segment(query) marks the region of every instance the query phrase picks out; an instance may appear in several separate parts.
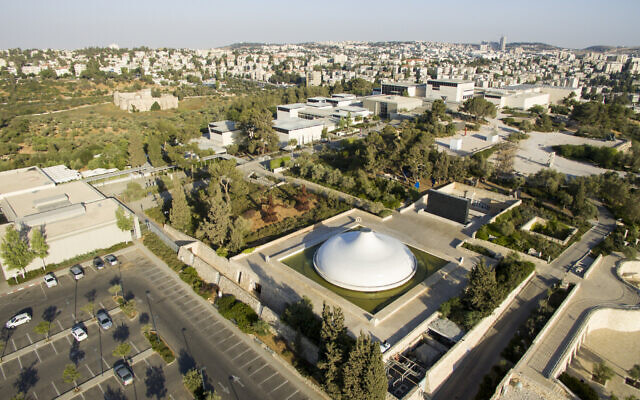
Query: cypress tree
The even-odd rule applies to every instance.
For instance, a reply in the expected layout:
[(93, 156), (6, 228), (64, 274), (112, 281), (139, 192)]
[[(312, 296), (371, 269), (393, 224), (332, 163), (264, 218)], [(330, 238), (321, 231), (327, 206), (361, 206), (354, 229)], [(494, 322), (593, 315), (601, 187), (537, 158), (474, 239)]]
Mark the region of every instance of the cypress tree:
[(187, 202), (185, 192), (180, 188), (175, 190), (172, 201), (172, 206), (170, 212), (170, 222), (173, 227), (185, 233), (190, 233), (192, 228), (192, 217), (191, 210)]

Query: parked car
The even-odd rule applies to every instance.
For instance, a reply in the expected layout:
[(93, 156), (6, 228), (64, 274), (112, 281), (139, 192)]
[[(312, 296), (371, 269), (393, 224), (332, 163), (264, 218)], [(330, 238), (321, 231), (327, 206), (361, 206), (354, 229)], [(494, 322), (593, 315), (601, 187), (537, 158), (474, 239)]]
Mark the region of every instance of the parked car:
[(126, 386), (132, 383), (134, 378), (133, 374), (129, 366), (124, 361), (120, 361), (119, 363), (114, 366), (114, 374), (123, 385)]
[(57, 279), (53, 273), (51, 271), (44, 276), (44, 281), (46, 285), (46, 286), (50, 288), (58, 285), (58, 283)]
[(112, 266), (114, 266), (118, 264), (118, 260), (116, 256), (112, 254), (108, 254), (110, 255), (105, 256), (104, 260)]
[(79, 342), (84, 340), (88, 338), (87, 332), (86, 331), (82, 326), (78, 325), (77, 325), (72, 328), (71, 332), (73, 337)]
[(95, 268), (99, 270), (104, 268), (105, 265), (104, 264), (103, 260), (99, 257), (95, 257), (93, 260), (93, 264)]
[(101, 309), (96, 313), (96, 317), (101, 328), (105, 330), (108, 330), (113, 325), (112, 320), (108, 314), (105, 310)]
[(23, 324), (30, 322), (31, 318), (31, 316), (28, 312), (24, 312), (16, 315), (6, 322), (5, 326), (9, 329), (12, 329)]
[(74, 264), (70, 269), (70, 272), (76, 281), (84, 277), (84, 272), (82, 266), (78, 264)]
[(388, 350), (391, 346), (387, 341), (385, 341), (380, 343), (379, 344), (381, 353), (383, 353)]

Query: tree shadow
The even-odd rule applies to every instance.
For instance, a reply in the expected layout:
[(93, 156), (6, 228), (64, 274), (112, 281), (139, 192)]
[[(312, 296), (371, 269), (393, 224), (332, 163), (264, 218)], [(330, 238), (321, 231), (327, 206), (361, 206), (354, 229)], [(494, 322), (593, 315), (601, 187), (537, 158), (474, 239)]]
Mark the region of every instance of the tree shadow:
[(55, 305), (53, 305), (48, 307), (43, 311), (42, 316), (43, 320), (50, 322), (50, 323), (54, 321), (56, 317), (60, 314), (60, 312)]
[(69, 351), (69, 359), (77, 366), (81, 360), (83, 360), (85, 356), (85, 352), (79, 348), (79, 342), (75, 340), (73, 340), (71, 347)]
[(148, 313), (144, 312), (142, 312), (139, 317), (139, 323), (144, 325), (150, 322), (150, 317)]
[(165, 385), (166, 379), (164, 375), (164, 372), (161, 367), (155, 366), (149, 366), (146, 371), (146, 376), (144, 381), (146, 386), (146, 397), (150, 398), (155, 396), (156, 399), (164, 398), (167, 393), (167, 389)]
[(115, 388), (115, 389), (108, 385), (104, 393), (104, 400), (127, 400), (127, 399), (123, 392), (121, 388)]
[(182, 375), (186, 374), (188, 371), (196, 367), (196, 363), (194, 359), (185, 349), (181, 349), (179, 354), (178, 361), (178, 366), (179, 370)]
[(19, 392), (26, 393), (39, 381), (38, 372), (36, 368), (34, 368), (35, 362), (32, 363), (32, 364), (23, 368), (20, 373), (16, 381), (13, 385)]
[(114, 276), (109, 282), (111, 286), (119, 284), (121, 284), (121, 280), (120, 277), (116, 276)]
[(123, 324), (118, 326), (117, 326), (113, 333), (113, 338), (114, 340), (122, 343), (129, 338), (130, 335), (130, 331), (128, 326)]
[(134, 299), (135, 297), (134, 293), (131, 291), (127, 291), (125, 294), (124, 299), (127, 301)]
[(88, 302), (95, 302), (96, 298), (96, 289), (92, 289), (84, 295)]

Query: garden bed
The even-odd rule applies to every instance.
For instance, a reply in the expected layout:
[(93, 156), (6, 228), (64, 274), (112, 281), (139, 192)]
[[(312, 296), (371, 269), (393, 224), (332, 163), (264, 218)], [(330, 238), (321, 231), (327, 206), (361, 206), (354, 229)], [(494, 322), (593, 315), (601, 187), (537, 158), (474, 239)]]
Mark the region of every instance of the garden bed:
[(175, 360), (175, 356), (172, 350), (168, 346), (164, 340), (155, 332), (151, 331), (145, 331), (144, 335), (150, 344), (152, 349), (161, 356), (165, 363), (169, 364)]

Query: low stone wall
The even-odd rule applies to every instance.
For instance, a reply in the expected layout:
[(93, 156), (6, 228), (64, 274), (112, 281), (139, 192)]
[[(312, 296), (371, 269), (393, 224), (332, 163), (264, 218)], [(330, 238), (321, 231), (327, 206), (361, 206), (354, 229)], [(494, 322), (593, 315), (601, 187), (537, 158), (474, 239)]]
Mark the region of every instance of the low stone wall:
[(525, 231), (531, 234), (545, 239), (552, 242), (565, 246), (578, 231), (578, 229), (574, 227), (569, 226), (569, 228), (572, 228), (571, 233), (563, 240), (558, 239), (538, 232), (532, 231), (532, 229), (537, 223), (541, 224), (546, 225), (548, 221), (546, 219), (536, 216), (523, 225), (519, 230)]
[(562, 354), (553, 366), (549, 371), (544, 371), (544, 375), (549, 378), (557, 378), (567, 367), (590, 332), (600, 329), (609, 329), (622, 332), (635, 332), (640, 331), (640, 309), (636, 307), (617, 308), (597, 307), (588, 312), (581, 324), (569, 343), (565, 347)]
[(425, 378), (425, 384), (424, 391), (430, 395), (434, 394), (453, 371), (460, 362), (479, 342), (502, 314), (511, 304), (515, 298), (531, 280), (535, 274), (535, 270), (515, 288), (491, 314), (482, 320), (457, 343), (427, 371)]
[(534, 339), (531, 345), (515, 366), (510, 370), (497, 386), (494, 394), (490, 400), (498, 400), (505, 391), (513, 375), (523, 367), (531, 358), (536, 352), (538, 343), (544, 340), (557, 320), (561, 318), (562, 314), (578, 291), (580, 284), (578, 283), (573, 288), (569, 294), (564, 300), (560, 306), (556, 309), (554, 313), (542, 329)]
[(509, 253), (516, 253), (521, 256), (522, 260), (529, 261), (535, 263), (548, 263), (544, 260), (512, 249), (503, 246), (492, 243), (492, 242), (474, 238), (470, 238), (465, 241), (471, 244), (481, 246), (487, 248), (495, 253), (506, 257)]
[(259, 246), (255, 247), (251, 253), (242, 253), (230, 258), (230, 260), (236, 261), (244, 258), (248, 256), (252, 253), (263, 250), (265, 248), (273, 246), (283, 242), (301, 234), (309, 232), (321, 225), (324, 225), (332, 221), (349, 215), (355, 212), (357, 209), (353, 208), (346, 211), (312, 225), (300, 229), (296, 231)]
[(617, 268), (616, 267), (616, 272), (620, 280), (637, 291), (639, 291), (638, 283), (640, 283), (640, 261), (634, 260), (630, 261), (626, 261), (620, 262)]
[[(267, 307), (263, 307), (261, 311), (260, 317), (272, 326), (278, 335), (282, 336), (292, 348), (302, 352), (298, 355), (300, 355), (312, 364), (316, 365), (318, 358), (318, 347), (306, 337), (302, 335), (298, 338), (296, 338), (297, 332), (292, 328), (280, 320), (279, 316), (274, 311)], [(296, 349), (296, 340), (300, 340), (301, 349)]]
[(517, 207), (522, 204), (522, 200), (518, 199), (519, 200), (516, 200), (510, 205), (500, 212), (488, 220), (487, 224), (492, 223), (498, 218), (502, 215), (511, 210)]
[(194, 238), (172, 227), (168, 224), (164, 224), (163, 227), (164, 231), (175, 241), (181, 241), (192, 242), (197, 240)]

